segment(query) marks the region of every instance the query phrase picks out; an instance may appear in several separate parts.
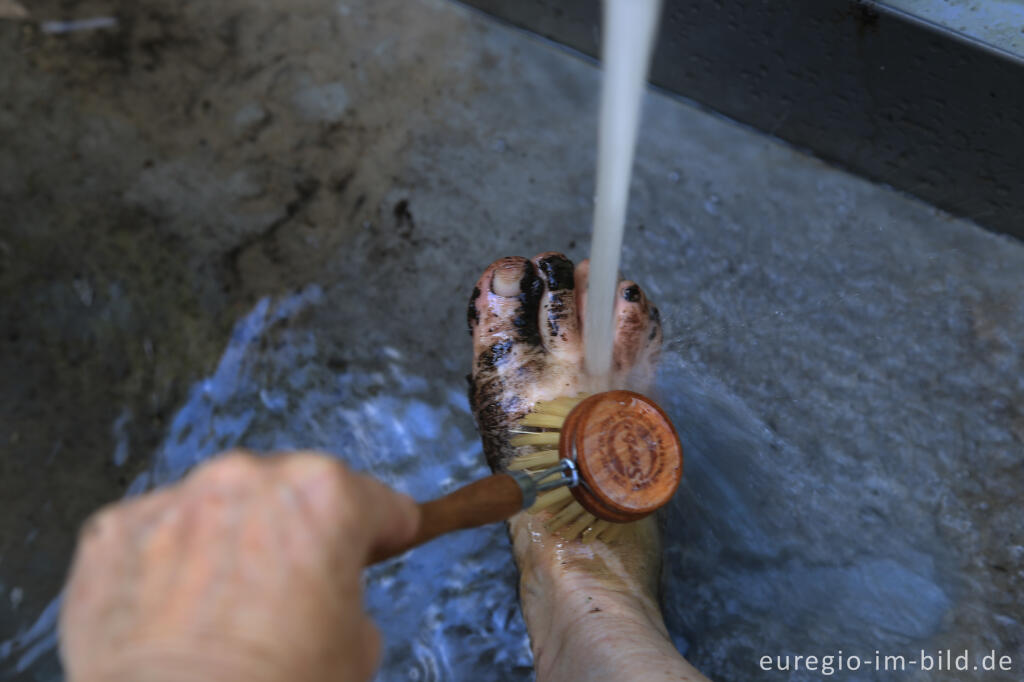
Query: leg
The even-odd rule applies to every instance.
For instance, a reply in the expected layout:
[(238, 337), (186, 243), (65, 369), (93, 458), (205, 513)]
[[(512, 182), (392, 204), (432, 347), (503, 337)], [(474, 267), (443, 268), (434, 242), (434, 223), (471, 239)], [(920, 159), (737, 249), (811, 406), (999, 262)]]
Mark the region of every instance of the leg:
[[(586, 679), (591, 680), (704, 679), (678, 655), (666, 632), (656, 597), (661, 548), (653, 518), (628, 525), (612, 543), (567, 541), (544, 528), (544, 512), (535, 516), (520, 514), (509, 523), (515, 555), (521, 574), (520, 595), (533, 650), (538, 680)], [(582, 316), (588, 264), (575, 268), (562, 254), (546, 253), (531, 260), (505, 257), (488, 267), (471, 296), (468, 317), (475, 355), (469, 396), (490, 466), (501, 471), (516, 454), (508, 439), (510, 426), (528, 412), (535, 402), (589, 390), (583, 368)], [(616, 304), (617, 327), (614, 352), (614, 384), (643, 392), (651, 380), (661, 341), (660, 317), (638, 286), (631, 282), (620, 282)]]

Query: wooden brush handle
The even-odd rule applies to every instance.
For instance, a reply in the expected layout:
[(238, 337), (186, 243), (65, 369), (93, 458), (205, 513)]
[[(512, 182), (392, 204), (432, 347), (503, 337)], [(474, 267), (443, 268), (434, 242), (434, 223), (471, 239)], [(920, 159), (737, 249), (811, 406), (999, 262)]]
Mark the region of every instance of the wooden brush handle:
[(449, 532), (476, 527), (507, 519), (522, 509), (523, 501), (522, 491), (515, 479), (506, 474), (496, 474), (464, 486), (439, 499), (420, 504), (421, 518), (420, 527), (413, 539), (401, 546), (378, 550), (371, 554), (368, 564), (373, 564), (401, 554), (410, 549)]

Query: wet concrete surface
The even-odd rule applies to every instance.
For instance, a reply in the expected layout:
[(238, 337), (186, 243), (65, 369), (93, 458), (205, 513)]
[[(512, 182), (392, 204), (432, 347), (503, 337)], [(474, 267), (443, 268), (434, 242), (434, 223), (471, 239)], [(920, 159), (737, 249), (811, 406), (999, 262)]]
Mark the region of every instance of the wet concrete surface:
[[(228, 446), (326, 448), (419, 498), (431, 497), (486, 471), (464, 395), (469, 356), (464, 303), (480, 270), (497, 257), (556, 249), (585, 258), (592, 202), (598, 71), (571, 55), (444, 0), (190, 5), (142, 2), (25, 3), (31, 19), (0, 21), (0, 297), (0, 445), (0, 679), (59, 680), (51, 627), (76, 530), (90, 510), (180, 476), (191, 464)], [(1024, 660), (1024, 245), (832, 168), (777, 142), (657, 93), (647, 97), (622, 268), (660, 305), (668, 332), (657, 395), (678, 424), (688, 456), (683, 488), (666, 516), (665, 606), (672, 635), (698, 668), (720, 680), (780, 679), (757, 668), (762, 654), (917, 654), (920, 649), (994, 650), (1015, 660), (1012, 673), (966, 672), (956, 679), (1018, 680)], [(498, 526), (444, 539), (370, 572), (367, 601), (387, 641), (381, 679), (530, 679), (532, 675), (506, 535)], [(115, 17), (116, 26), (46, 33), (39, 21)], [(865, 667), (844, 679), (889, 679)], [(937, 679), (908, 669), (906, 679)]]

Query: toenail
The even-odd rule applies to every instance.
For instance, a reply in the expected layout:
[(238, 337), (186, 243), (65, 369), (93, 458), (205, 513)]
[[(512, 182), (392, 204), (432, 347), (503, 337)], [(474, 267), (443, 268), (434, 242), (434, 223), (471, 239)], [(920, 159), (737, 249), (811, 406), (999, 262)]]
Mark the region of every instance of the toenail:
[(574, 287), (574, 268), (572, 263), (565, 257), (558, 254), (541, 259), (538, 264), (545, 277), (549, 290), (572, 290)]
[(634, 284), (624, 289), (623, 294), (623, 298), (628, 302), (638, 302), (641, 298), (641, 292), (638, 286)]
[(493, 292), (499, 296), (506, 297), (517, 297), (521, 292), (520, 282), (524, 273), (524, 261), (514, 260), (508, 260), (497, 267), (492, 280), (491, 288)]

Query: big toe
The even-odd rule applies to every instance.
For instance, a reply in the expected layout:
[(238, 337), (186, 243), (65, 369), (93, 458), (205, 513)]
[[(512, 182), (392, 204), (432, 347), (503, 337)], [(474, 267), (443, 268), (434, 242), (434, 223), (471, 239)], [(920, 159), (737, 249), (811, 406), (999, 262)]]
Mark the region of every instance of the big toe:
[(517, 257), (506, 257), (494, 262), (484, 271), (472, 293), (469, 304), (468, 319), (474, 346), (474, 356), (478, 356), (497, 342), (523, 343), (535, 346), (540, 344), (537, 313), (543, 285), (532, 263), (528, 259)]
[(544, 286), (532, 262), (524, 258), (506, 257), (491, 264), (479, 279), (469, 301), (468, 320), (473, 342), (474, 361), (470, 377), (469, 398), (483, 441), (485, 454), (491, 467), (499, 470), (514, 453), (508, 442), (508, 431), (512, 424), (526, 413), (532, 404), (530, 387), (539, 382), (543, 368), (543, 351), (538, 322), (538, 310)]

